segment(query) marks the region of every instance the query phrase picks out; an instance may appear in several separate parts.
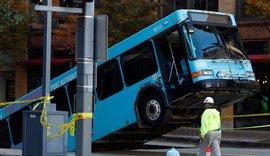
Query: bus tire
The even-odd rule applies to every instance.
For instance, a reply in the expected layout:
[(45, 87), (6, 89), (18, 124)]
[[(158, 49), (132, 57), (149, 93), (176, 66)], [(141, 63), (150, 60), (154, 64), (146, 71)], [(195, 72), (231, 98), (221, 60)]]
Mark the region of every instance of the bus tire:
[(162, 127), (167, 124), (170, 116), (170, 111), (168, 111), (165, 107), (163, 99), (159, 94), (150, 94), (143, 99), (140, 111), (141, 117), (142, 122), (153, 128), (158, 128)]

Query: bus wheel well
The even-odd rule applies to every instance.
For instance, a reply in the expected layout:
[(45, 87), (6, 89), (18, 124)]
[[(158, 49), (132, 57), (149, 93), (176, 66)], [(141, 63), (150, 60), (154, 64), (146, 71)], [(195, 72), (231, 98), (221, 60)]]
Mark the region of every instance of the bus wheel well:
[[(163, 97), (163, 96), (162, 92), (157, 89), (154, 87), (150, 87), (148, 88), (143, 90), (138, 94), (136, 108), (138, 112), (139, 110), (139, 108), (142, 103), (143, 99), (148, 96), (152, 94), (156, 94)], [(164, 98), (163, 99), (164, 101)]]
[(138, 97), (137, 102), (136, 108), (138, 117), (143, 125), (147, 125), (153, 128), (158, 128), (163, 126), (166, 125), (170, 117), (170, 113), (169, 109), (166, 108), (165, 103), (164, 97), (161, 91), (153, 87), (151, 87), (146, 89), (141, 92), (140, 93)]

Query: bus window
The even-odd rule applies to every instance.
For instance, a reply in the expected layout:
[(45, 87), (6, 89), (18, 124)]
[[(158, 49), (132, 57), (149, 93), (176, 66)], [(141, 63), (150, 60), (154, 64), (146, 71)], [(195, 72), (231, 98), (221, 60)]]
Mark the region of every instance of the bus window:
[(183, 31), (188, 44), (190, 46), (190, 50), (189, 57), (192, 59), (200, 59), (204, 58), (209, 59), (247, 59), (246, 55), (242, 47), (240, 39), (238, 37), (238, 33), (237, 28), (229, 27), (231, 28), (209, 25), (204, 25), (194, 24), (194, 32), (193, 34), (189, 34), (186, 27), (183, 27)]
[(1, 120), (0, 123), (0, 137), (1, 135), (0, 140), (0, 148), (9, 148), (11, 147), (10, 132), (9, 134), (8, 124), (7, 120)]
[(54, 97), (51, 101), (53, 102), (51, 103), (56, 103), (56, 109), (62, 111), (67, 111), (68, 113), (68, 117), (70, 117), (74, 108), (74, 103), (73, 105), (74, 99), (74, 95), (76, 91), (72, 88), (76, 88), (76, 81), (74, 80), (68, 84), (61, 88), (59, 88), (55, 90), (51, 93)]
[(20, 143), (21, 143), (22, 139), (22, 128), (23, 124), (21, 119), (23, 118), (23, 111), (27, 111), (31, 109), (28, 107), (24, 107), (24, 108), (18, 111), (11, 116), (10, 115), (9, 121), (13, 142), (16, 145)]
[(219, 58), (225, 55), (223, 54), (225, 53), (218, 35), (217, 35), (214, 27), (213, 26), (203, 25), (196, 25), (195, 23), (194, 28), (194, 32), (193, 34), (189, 34), (189, 39), (193, 44), (193, 52), (194, 52), (193, 56), (196, 58)]
[(247, 59), (246, 53), (244, 51), (240, 40), (238, 36), (238, 32), (237, 28), (218, 27), (217, 27), (217, 29), (221, 37), (221, 38), (225, 44), (228, 51), (228, 57), (234, 59)]
[(76, 88), (76, 84), (77, 84), (75, 80), (71, 81), (66, 87), (66, 88), (68, 92), (68, 94), (70, 105), (69, 116), (73, 114), (71, 113), (70, 112), (76, 113), (74, 112), (76, 112), (75, 107), (76, 109), (75, 105), (76, 103), (75, 100), (76, 102), (75, 96), (76, 98), (76, 89), (73, 88)]
[(97, 94), (99, 99), (101, 100), (106, 98), (114, 94), (123, 89), (123, 84), (120, 71), (119, 65), (116, 59), (113, 60), (98, 67), (97, 74)]
[(55, 90), (52, 92), (51, 93), (54, 97), (51, 101), (53, 102), (51, 103), (56, 103), (56, 109), (59, 110), (64, 111), (68, 111), (69, 115), (70, 115), (69, 107), (68, 98), (66, 94), (66, 92), (65, 87), (61, 87), (63, 88), (57, 88), (59, 89)]
[(157, 71), (157, 67), (156, 60), (154, 55), (152, 43), (150, 42), (146, 42), (128, 52), (127, 53), (127, 54), (122, 57), (121, 58), (121, 62), (123, 70), (123, 72), (127, 86), (129, 86), (153, 74)]

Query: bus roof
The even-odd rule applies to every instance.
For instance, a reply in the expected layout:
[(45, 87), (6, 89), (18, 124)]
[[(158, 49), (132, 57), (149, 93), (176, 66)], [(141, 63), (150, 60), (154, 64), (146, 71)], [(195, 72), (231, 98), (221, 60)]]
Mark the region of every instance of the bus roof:
[(188, 17), (188, 12), (201, 13), (208, 14), (221, 15), (225, 15), (229, 16), (232, 23), (231, 24), (232, 26), (236, 26), (236, 23), (233, 15), (219, 12), (206, 11), (198, 10), (190, 10), (186, 9), (184, 10), (178, 10), (171, 14), (167, 16), (147, 27), (138, 32), (124, 40), (115, 45), (108, 49), (108, 60), (109, 60), (136, 46), (141, 43), (149, 39), (165, 30), (166, 30), (179, 23), (187, 19)]

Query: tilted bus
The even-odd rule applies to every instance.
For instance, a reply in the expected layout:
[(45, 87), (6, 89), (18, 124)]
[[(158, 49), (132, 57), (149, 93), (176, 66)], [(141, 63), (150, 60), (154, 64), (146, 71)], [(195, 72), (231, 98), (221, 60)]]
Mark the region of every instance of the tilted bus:
[[(95, 98), (92, 139), (94, 148), (100, 148), (114, 147), (118, 148), (125, 147), (133, 148), (174, 129), (184, 124), (193, 124), (199, 118), (202, 108), (202, 100), (207, 96), (212, 96), (215, 101), (215, 106), (221, 108), (232, 104), (243, 99), (247, 96), (259, 91), (259, 86), (255, 78), (251, 63), (248, 59), (240, 39), (237, 26), (233, 16), (225, 13), (194, 10), (178, 10), (173, 13), (142, 30), (108, 49), (108, 60), (104, 62), (99, 62), (97, 68), (97, 87), (95, 91)], [(21, 120), (22, 110), (32, 109), (31, 104), (18, 106), (10, 105), (0, 109), (1, 134), (0, 143), (0, 147), (19, 147), (21, 140), (21, 125), (16, 123)], [(51, 81), (52, 102), (57, 104), (57, 109), (68, 111), (70, 120), (75, 111), (76, 79), (76, 67)], [(41, 87), (24, 96), (20, 100), (41, 96)], [(75, 137), (68, 136), (68, 149), (71, 151), (75, 150)]]
[(161, 127), (171, 122), (184, 123), (190, 122), (193, 123), (199, 116), (199, 110), (203, 108), (202, 101), (206, 96), (212, 96), (215, 100), (215, 105), (220, 108), (234, 103), (259, 90), (259, 86), (255, 78), (251, 63), (248, 59), (238, 34), (238, 29), (233, 15), (216, 12), (210, 12), (194, 10), (179, 10), (144, 29), (112, 47), (108, 51), (108, 60), (98, 66), (97, 79), (96, 99), (93, 135), (94, 141), (135, 123), (142, 127), (148, 126), (154, 128)]

